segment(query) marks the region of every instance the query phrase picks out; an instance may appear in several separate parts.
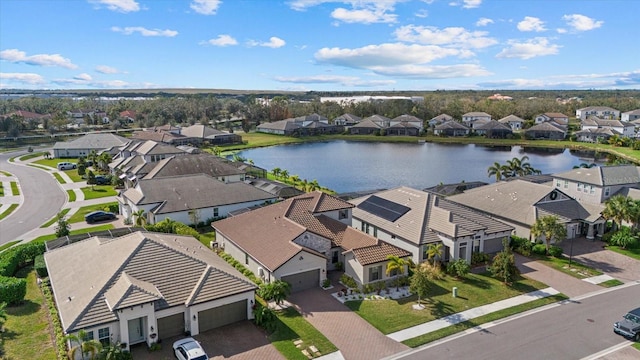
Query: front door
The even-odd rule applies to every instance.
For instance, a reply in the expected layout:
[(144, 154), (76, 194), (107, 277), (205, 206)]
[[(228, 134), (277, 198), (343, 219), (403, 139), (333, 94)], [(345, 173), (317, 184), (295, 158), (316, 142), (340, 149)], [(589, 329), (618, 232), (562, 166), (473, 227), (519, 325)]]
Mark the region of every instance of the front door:
[(141, 318), (133, 319), (128, 321), (129, 343), (131, 345), (139, 343), (144, 342), (145, 338), (144, 337), (144, 322), (143, 324), (144, 317), (139, 317)]

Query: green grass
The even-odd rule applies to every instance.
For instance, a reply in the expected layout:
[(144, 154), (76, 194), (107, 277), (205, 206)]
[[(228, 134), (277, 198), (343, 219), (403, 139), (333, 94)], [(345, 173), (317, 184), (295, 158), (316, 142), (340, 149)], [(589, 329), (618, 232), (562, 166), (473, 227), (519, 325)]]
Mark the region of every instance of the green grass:
[(111, 205), (117, 205), (117, 202), (108, 202), (110, 203), (105, 203), (93, 205), (86, 206), (79, 208), (77, 212), (72, 215), (68, 220), (69, 223), (76, 223), (84, 221), (84, 216), (89, 213), (95, 211), (99, 210), (103, 210)]
[(44, 154), (44, 152), (37, 152), (29, 154), (20, 157), (19, 160), (22, 161), (30, 160), (31, 159), (45, 155)]
[(532, 258), (540, 261), (546, 265), (564, 273), (580, 279), (601, 275), (604, 274), (600, 271), (582, 264), (575, 261), (574, 259), (571, 264), (571, 269), (568, 264), (569, 259), (563, 256), (559, 258), (554, 257), (550, 256), (545, 256), (531, 254)]
[(597, 284), (606, 288), (618, 286), (624, 284), (623, 282), (617, 279), (613, 279)]
[(0, 246), (0, 251), (2, 251), (12, 246), (17, 243), (21, 242), (21, 240), (15, 240), (4, 244)]
[(74, 190), (67, 190), (68, 198), (70, 199), (67, 201), (71, 202), (75, 202), (76, 200), (76, 194)]
[(15, 159), (17, 156), (11, 158), (10, 157), (9, 162), (15, 162)]
[(84, 200), (88, 200), (105, 197), (114, 196), (118, 195), (113, 186), (109, 185), (95, 185), (93, 186), (89, 186), (81, 188), (84, 195)]
[(2, 182), (0, 182), (0, 196), (4, 196), (4, 187)]
[(640, 247), (623, 249), (621, 247), (617, 246), (606, 246), (606, 249), (610, 250), (629, 257), (633, 258), (637, 260), (640, 260)]
[(79, 175), (77, 169), (71, 169), (73, 170), (68, 170), (64, 171), (70, 178), (72, 181), (73, 182), (79, 182), (86, 181), (86, 179)]
[(337, 348), (323, 335), (308, 322), (294, 309), (290, 307), (284, 310), (276, 311), (277, 319), (275, 323), (277, 329), (268, 337), (272, 344), (286, 359), (294, 359), (307, 360), (307, 357), (302, 354), (300, 349), (295, 346), (293, 342), (298, 339), (303, 340), (304, 347), (314, 346), (324, 355), (337, 351)]
[(61, 159), (59, 158), (50, 158), (48, 159), (41, 159), (34, 162), (35, 163), (39, 164), (56, 169), (57, 169), (57, 164), (60, 162), (71, 162), (76, 163), (78, 162), (78, 158)]
[(634, 343), (632, 346), (638, 350), (640, 350), (640, 343)]
[[(387, 334), (473, 308), (548, 287), (544, 284), (530, 279), (521, 277), (510, 286), (506, 286), (500, 281), (486, 274), (468, 274), (464, 280), (456, 280), (449, 276), (442, 280), (433, 281), (427, 299), (427, 308), (423, 311), (415, 311), (412, 307), (417, 300), (417, 296), (413, 295), (406, 298), (395, 300), (367, 301), (363, 300), (345, 302), (347, 306), (383, 333)], [(458, 287), (458, 297), (454, 298), (450, 295), (453, 287)]]
[[(114, 229), (113, 224), (107, 224), (98, 226), (79, 229), (74, 230), (70, 231), (70, 235), (84, 234), (84, 233), (104, 231)], [(56, 239), (58, 237), (54, 234), (43, 235), (32, 240), (34, 242), (39, 242), (44, 243), (44, 242)]]
[[(201, 232), (199, 237), (199, 241), (208, 248), (211, 241), (215, 241), (216, 239), (215, 235), (215, 231), (210, 231), (206, 232)], [(206, 228), (210, 229), (210, 226)]]
[(4, 326), (5, 330), (3, 337), (5, 339), (3, 345), (4, 350), (3, 359), (21, 359), (48, 360), (56, 358), (55, 349), (52, 342), (50, 332), (47, 307), (43, 304), (44, 301), (42, 293), (36, 283), (36, 277), (32, 267), (22, 269), (18, 272), (17, 277), (27, 278), (27, 291), (24, 303), (19, 306), (7, 307), (7, 319)]
[(504, 318), (552, 303), (568, 299), (568, 297), (562, 294), (557, 294), (542, 299), (538, 299), (530, 302), (494, 312), (474, 319), (463, 322), (426, 334), (410, 339), (403, 341), (403, 344), (413, 348), (423, 345), (428, 343), (466, 330), (489, 322)]
[(1, 220), (10, 215), (19, 205), (20, 204), (11, 204), (7, 209), (0, 214), (0, 220)]
[(57, 181), (61, 184), (65, 184), (66, 182), (59, 173), (53, 173), (53, 174)]
[(8, 172), (4, 171), (0, 171), (0, 173), (6, 176), (12, 176), (12, 174)]
[(10, 184), (13, 196), (19, 196), (20, 194), (20, 193), (17, 182), (13, 181), (9, 183)]
[[(40, 226), (40, 228), (44, 228), (48, 227), (57, 222), (58, 219), (56, 215), (55, 217), (54, 217), (44, 224)], [(67, 208), (60, 211), (60, 212), (63, 216), (67, 214), (70, 210), (71, 209)]]

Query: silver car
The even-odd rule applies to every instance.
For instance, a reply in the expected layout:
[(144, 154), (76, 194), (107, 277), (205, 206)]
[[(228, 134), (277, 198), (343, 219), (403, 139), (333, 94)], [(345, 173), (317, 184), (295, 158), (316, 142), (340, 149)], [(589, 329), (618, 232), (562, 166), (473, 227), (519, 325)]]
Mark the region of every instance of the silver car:
[(77, 165), (75, 163), (67, 162), (59, 162), (57, 165), (58, 170), (67, 170), (76, 169)]
[(182, 360), (208, 360), (209, 358), (202, 347), (198, 341), (190, 337), (183, 339), (179, 340), (173, 343), (173, 347), (174, 353), (177, 359)]
[(615, 333), (637, 342), (640, 341), (640, 308), (637, 308), (624, 315), (623, 319), (615, 323), (614, 324), (613, 329)]

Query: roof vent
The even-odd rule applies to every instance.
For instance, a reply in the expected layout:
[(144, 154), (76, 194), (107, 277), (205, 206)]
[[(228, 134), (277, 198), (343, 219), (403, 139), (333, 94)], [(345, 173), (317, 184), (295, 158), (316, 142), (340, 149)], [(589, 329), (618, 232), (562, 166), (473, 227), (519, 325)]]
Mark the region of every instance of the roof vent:
[(69, 296), (68, 299), (69, 302), (72, 301), (72, 297)]

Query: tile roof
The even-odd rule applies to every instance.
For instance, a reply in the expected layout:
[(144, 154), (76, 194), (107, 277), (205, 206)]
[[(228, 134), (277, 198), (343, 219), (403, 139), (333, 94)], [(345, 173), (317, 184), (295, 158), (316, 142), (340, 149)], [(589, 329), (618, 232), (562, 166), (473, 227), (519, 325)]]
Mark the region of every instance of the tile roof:
[(601, 119), (591, 115), (588, 119), (582, 120), (581, 124), (584, 126), (588, 126), (609, 127), (629, 127), (634, 125), (628, 122), (624, 122), (619, 120), (611, 120)]
[(367, 118), (362, 120), (356, 124), (351, 127), (354, 128), (373, 128), (380, 129), (381, 127), (382, 126), (372, 120)]
[(334, 122), (339, 119), (343, 119), (349, 122), (358, 122), (362, 119), (361, 118), (355, 115), (347, 113), (344, 114), (339, 116), (334, 119)]
[(294, 122), (289, 119), (284, 119), (286, 120), (274, 121), (276, 122), (262, 123), (256, 127), (258, 128), (256, 129), (268, 129), (275, 130), (292, 131), (297, 129), (301, 127), (300, 124), (298, 124)]
[(140, 155), (162, 155), (181, 154), (185, 154), (186, 152), (174, 146), (170, 145), (160, 142), (150, 140), (143, 142), (135, 149), (136, 153)]
[(565, 172), (553, 174), (553, 178), (557, 178), (571, 180), (599, 186), (630, 185), (637, 186), (640, 182), (640, 167), (632, 165), (618, 165), (616, 166), (598, 166), (590, 168), (578, 168)]
[(414, 116), (405, 114), (403, 115), (401, 115), (392, 119), (392, 121), (409, 122), (418, 122), (422, 123), (424, 121), (423, 120)]
[(566, 133), (566, 131), (562, 129), (557, 125), (555, 125), (550, 122), (544, 122), (533, 126), (528, 129), (524, 130), (527, 131), (540, 131), (555, 132), (559, 132)]
[(476, 130), (500, 130), (511, 131), (511, 128), (507, 125), (503, 123), (499, 122), (495, 120), (492, 120), (475, 127)]
[(150, 179), (162, 177), (185, 175), (200, 174), (200, 173), (209, 175), (213, 177), (223, 177), (235, 175), (241, 175), (245, 173), (218, 156), (210, 154), (196, 154), (187, 156), (172, 156), (157, 162), (155, 166), (145, 177), (145, 179)]
[(463, 114), (463, 117), (491, 117), (491, 115), (484, 112), (470, 112)]
[(134, 131), (132, 135), (132, 139), (141, 140), (147, 140), (164, 143), (169, 143), (177, 139), (184, 138), (184, 136), (178, 134), (174, 134), (169, 132), (159, 131), (149, 131), (143, 130), (145, 131)]
[(525, 120), (519, 117), (512, 114), (498, 120), (500, 123), (517, 122), (525, 122)]
[(99, 150), (120, 146), (127, 144), (131, 140), (111, 133), (94, 133), (85, 135), (73, 140), (62, 142), (56, 142), (53, 148), (56, 149), (92, 149)]
[(553, 112), (547, 112), (543, 114), (550, 118), (554, 119), (561, 118), (568, 118), (568, 116), (561, 113)]
[(209, 126), (198, 124), (190, 126), (181, 128), (181, 135), (194, 138), (199, 138), (203, 139), (223, 134), (229, 134), (229, 133), (221, 131)]
[(447, 114), (444, 113), (432, 118), (431, 120), (445, 121), (452, 120), (453, 120), (453, 117)]
[[(112, 239), (91, 238), (49, 251), (44, 255), (64, 331), (68, 333), (84, 328), (118, 320), (113, 308), (142, 301), (155, 301), (155, 310), (178, 306), (184, 306), (196, 287), (205, 287), (215, 289), (199, 295), (197, 303), (213, 300), (227, 296), (231, 293), (237, 294), (255, 290), (256, 286), (245, 278), (225, 261), (192, 237), (169, 234), (138, 232)], [(210, 271), (213, 267), (222, 274), (220, 279), (208, 278), (203, 286), (201, 278), (204, 272)]]
[(441, 124), (436, 126), (435, 129), (436, 130), (454, 129), (469, 130), (469, 128), (463, 124), (458, 122), (459, 121), (450, 120), (452, 121), (447, 121)]
[(380, 244), (356, 248), (351, 250), (358, 261), (363, 266), (387, 261), (388, 256), (393, 255), (401, 258), (411, 256), (411, 253), (405, 250), (382, 241), (380, 241)]

